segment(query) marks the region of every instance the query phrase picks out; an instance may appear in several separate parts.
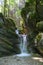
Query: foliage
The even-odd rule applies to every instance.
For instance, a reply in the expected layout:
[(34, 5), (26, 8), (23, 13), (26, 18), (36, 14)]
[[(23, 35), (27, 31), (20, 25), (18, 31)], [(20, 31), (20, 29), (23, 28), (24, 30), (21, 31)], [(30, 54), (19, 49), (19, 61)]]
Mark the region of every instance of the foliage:
[(41, 39), (42, 36), (40, 32), (36, 37), (37, 43), (39, 43)]
[(39, 21), (41, 22), (38, 22), (36, 26), (39, 31), (43, 32), (43, 21)]
[[(25, 27), (26, 25), (28, 29), (29, 27), (28, 35), (28, 39), (30, 43), (30, 46), (34, 46), (35, 44), (35, 39), (37, 35), (38, 35), (41, 30), (41, 33), (43, 29), (43, 25), (42, 22), (39, 21), (43, 21), (43, 14), (42, 16), (43, 12), (42, 13), (43, 9), (42, 7), (43, 7), (43, 6), (42, 6), (41, 6), (40, 1), (41, 0), (29, 0), (25, 3), (25, 7), (22, 9), (21, 14), (22, 18), (24, 19), (25, 25)], [(38, 40), (40, 39), (40, 36), (37, 37), (39, 37)], [(41, 8), (40, 10), (40, 6)], [(39, 32), (39, 30), (40, 30), (40, 31)]]
[[(32, 32), (32, 36), (36, 36), (39, 33), (39, 31), (36, 26), (38, 22), (40, 22), (41, 19), (41, 16), (40, 16), (41, 14), (39, 12), (40, 9), (38, 10), (38, 7), (41, 7), (39, 5), (40, 4), (40, 1), (37, 1), (37, 0), (28, 0), (28, 2), (25, 3), (25, 7), (22, 9), (22, 11), (21, 11), (21, 15), (25, 22), (25, 24), (27, 27), (29, 27), (30, 30), (29, 32)], [(43, 30), (43, 29), (41, 28)], [(38, 7), (37, 6), (38, 6)], [(41, 11), (40, 11), (41, 12)], [(43, 12), (42, 12), (43, 13)], [(40, 15), (39, 15), (40, 14)]]
[[(35, 12), (35, 4), (34, 3), (35, 1), (30, 1), (25, 3), (25, 7), (22, 9), (22, 11), (21, 11), (21, 15), (22, 16), (25, 22), (25, 25), (28, 27), (29, 27), (30, 31), (29, 32), (33, 32), (31, 33), (32, 36), (36, 36), (37, 33), (38, 33), (37, 29), (36, 29), (36, 12)], [(29, 37), (31, 37), (30, 35)], [(31, 2), (32, 2), (32, 3)], [(36, 31), (37, 31), (37, 32)], [(36, 33), (35, 32), (36, 32)]]

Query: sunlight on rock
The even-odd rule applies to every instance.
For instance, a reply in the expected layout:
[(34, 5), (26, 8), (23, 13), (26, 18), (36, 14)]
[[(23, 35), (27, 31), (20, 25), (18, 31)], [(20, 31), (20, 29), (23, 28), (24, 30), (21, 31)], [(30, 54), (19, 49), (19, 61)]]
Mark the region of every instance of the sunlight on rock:
[(33, 57), (33, 59), (37, 60), (41, 58), (38, 57)]
[(37, 57), (32, 57), (32, 59), (37, 60), (41, 62), (43, 62), (43, 58)]
[(43, 58), (42, 58), (38, 61), (43, 62)]

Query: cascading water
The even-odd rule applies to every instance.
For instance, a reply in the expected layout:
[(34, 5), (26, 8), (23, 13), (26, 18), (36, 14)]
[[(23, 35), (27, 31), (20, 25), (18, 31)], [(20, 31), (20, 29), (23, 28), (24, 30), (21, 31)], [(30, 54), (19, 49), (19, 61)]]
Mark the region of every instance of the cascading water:
[(19, 34), (19, 31), (18, 30), (14, 31), (17, 33), (15, 34), (18, 34), (20, 38), (20, 45), (19, 45), (21, 52), (21, 54), (18, 54), (16, 55), (20, 57), (25, 56), (30, 56), (30, 55), (27, 51), (27, 35), (25, 34)]
[(24, 34), (19, 36), (22, 36), (20, 37), (21, 41), (20, 45), (21, 53), (27, 53), (27, 40), (26, 39), (27, 35)]
[(21, 52), (21, 54), (18, 54), (16, 55), (20, 57), (25, 56), (30, 56), (30, 54), (28, 54), (27, 49), (27, 35), (23, 34), (21, 34), (19, 35), (20, 39), (20, 47), (19, 45)]

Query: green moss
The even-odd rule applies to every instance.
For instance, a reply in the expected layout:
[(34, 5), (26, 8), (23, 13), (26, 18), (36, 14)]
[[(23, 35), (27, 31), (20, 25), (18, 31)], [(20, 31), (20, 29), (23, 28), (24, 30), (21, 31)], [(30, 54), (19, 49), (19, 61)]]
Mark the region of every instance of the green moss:
[[(20, 51), (18, 44), (19, 46), (19, 37), (15, 32), (16, 27), (15, 22), (13, 19), (9, 18), (5, 18), (5, 22), (3, 21), (4, 22), (3, 26), (1, 22), (0, 25), (1, 26), (3, 27), (1, 28), (0, 29), (1, 29), (0, 32), (0, 42), (1, 40), (0, 45), (1, 45), (0, 50), (1, 48), (0, 52), (0, 56), (4, 56), (8, 55), (17, 54), (18, 53), (19, 55)], [(3, 47), (3, 52), (2, 50)], [(1, 19), (3, 20), (3, 18)], [(5, 50), (7, 51), (4, 51)]]

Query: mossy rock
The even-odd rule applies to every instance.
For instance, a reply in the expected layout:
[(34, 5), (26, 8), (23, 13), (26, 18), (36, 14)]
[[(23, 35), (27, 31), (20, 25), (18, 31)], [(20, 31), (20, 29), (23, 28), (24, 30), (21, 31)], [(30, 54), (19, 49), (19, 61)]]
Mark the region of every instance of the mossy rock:
[[(3, 28), (0, 28), (0, 56), (5, 56), (15, 54), (19, 54), (20, 52), (19, 45), (18, 47), (19, 43), (19, 37), (15, 32), (16, 24), (15, 26), (15, 21), (11, 20), (13, 19), (7, 18), (4, 17), (5, 20), (3, 21), (3, 17), (1, 16), (2, 21), (4, 22), (4, 25), (1, 21), (0, 26)], [(3, 49), (3, 50), (2, 51), (2, 49)]]

